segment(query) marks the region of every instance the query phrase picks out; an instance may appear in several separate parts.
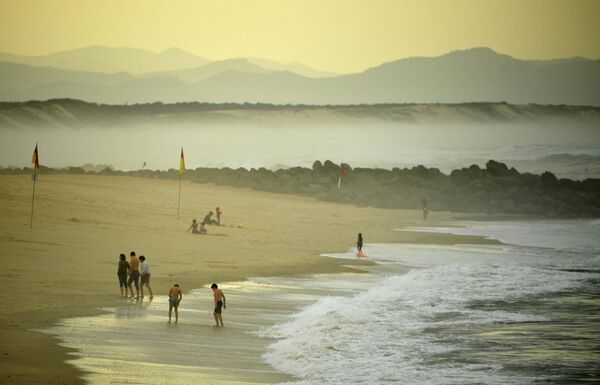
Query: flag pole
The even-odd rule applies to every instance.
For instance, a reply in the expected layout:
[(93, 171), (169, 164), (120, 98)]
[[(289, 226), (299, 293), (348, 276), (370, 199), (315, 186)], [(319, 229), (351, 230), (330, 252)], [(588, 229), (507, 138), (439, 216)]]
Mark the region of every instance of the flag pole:
[(34, 165), (33, 184), (32, 199), (31, 212), (30, 225), (30, 229), (32, 229), (33, 225), (34, 206), (35, 190), (36, 183), (37, 177), (37, 169)]
[(338, 208), (338, 201), (339, 203), (341, 185), (343, 173), (343, 162), (341, 162), (340, 165), (340, 172), (338, 176), (337, 194), (335, 204), (335, 211), (334, 216), (336, 216), (337, 218)]
[(181, 197), (181, 187), (182, 175), (180, 172), (179, 179), (179, 184), (178, 201), (178, 215), (177, 219), (179, 220), (180, 219), (180, 215)]
[(185, 171), (185, 163), (183, 150), (183, 146), (181, 147), (180, 160), (180, 168), (179, 177), (178, 208), (178, 213), (177, 218), (179, 221), (180, 217), (181, 197), (181, 186), (182, 176)]
[(33, 225), (34, 205), (35, 193), (35, 189), (37, 178), (37, 173), (39, 166), (39, 164), (38, 143), (36, 141), (36, 144), (32, 160), (33, 168), (34, 171), (33, 176), (33, 180), (32, 201), (31, 209), (30, 224), (30, 229), (32, 229)]

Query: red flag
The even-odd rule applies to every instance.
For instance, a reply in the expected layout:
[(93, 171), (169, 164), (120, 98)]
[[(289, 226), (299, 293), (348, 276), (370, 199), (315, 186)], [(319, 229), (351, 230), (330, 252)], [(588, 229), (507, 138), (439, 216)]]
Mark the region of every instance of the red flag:
[(33, 166), (34, 164), (35, 169), (39, 169), (40, 165), (39, 160), (38, 147), (36, 142), (36, 146), (33, 154), (32, 161)]
[(340, 170), (338, 180), (338, 191), (341, 187), (341, 184), (342, 180), (345, 176), (346, 174), (345, 170), (343, 166), (343, 163), (340, 163)]

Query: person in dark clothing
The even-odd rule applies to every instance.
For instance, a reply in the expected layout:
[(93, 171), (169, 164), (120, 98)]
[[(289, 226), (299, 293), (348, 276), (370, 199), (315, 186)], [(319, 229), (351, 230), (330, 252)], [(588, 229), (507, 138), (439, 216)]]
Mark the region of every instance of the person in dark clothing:
[(217, 224), (217, 221), (213, 220), (212, 217), (213, 213), (211, 210), (204, 218), (202, 224), (207, 225)]
[(362, 253), (363, 242), (362, 233), (358, 233), (358, 236), (356, 244), (357, 246), (358, 253)]
[(117, 274), (119, 279), (119, 283), (122, 297), (128, 297), (128, 291), (127, 280), (130, 267), (129, 263), (126, 259), (125, 254), (120, 254)]

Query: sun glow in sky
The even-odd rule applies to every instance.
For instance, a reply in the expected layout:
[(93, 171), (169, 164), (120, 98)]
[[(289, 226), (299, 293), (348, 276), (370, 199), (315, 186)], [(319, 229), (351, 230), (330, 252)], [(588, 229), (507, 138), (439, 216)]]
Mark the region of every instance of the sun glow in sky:
[(155, 51), (176, 47), (212, 60), (236, 57), (261, 57), (286, 62), (300, 62), (320, 69), (342, 73), (363, 70), (368, 67), (409, 56), (434, 56), (458, 49), (486, 46), (502, 53), (524, 59), (542, 59), (578, 56), (600, 58), (600, 0), (304, 0), (179, 0), (173, 1), (143, 0), (0, 0), (0, 51), (28, 55), (38, 55), (93, 45), (140, 48)]

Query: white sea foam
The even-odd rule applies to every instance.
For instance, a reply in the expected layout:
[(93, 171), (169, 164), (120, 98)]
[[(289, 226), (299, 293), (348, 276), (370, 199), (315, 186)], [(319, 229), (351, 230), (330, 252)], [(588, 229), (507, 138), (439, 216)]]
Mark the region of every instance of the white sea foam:
[[(600, 260), (597, 254), (572, 255), (560, 250), (506, 246), (475, 246), (365, 245), (370, 258), (386, 264), (378, 270), (384, 274), (392, 263), (406, 263), (418, 267), (405, 274), (384, 278), (367, 290), (353, 296), (328, 296), (305, 308), (285, 322), (261, 331), (261, 335), (277, 339), (263, 358), (277, 369), (300, 378), (295, 384), (381, 384), (398, 381), (413, 384), (514, 384), (530, 382), (529, 374), (508, 372), (492, 361), (476, 362), (454, 359), (454, 355), (468, 351), (475, 337), (465, 332), (473, 327), (502, 324), (551, 321), (551, 315), (528, 312), (509, 304), (531, 300), (544, 295), (576, 288), (589, 278), (600, 278), (598, 271), (569, 271), (570, 266), (597, 267)], [(333, 255), (342, 258), (352, 258), (352, 253)], [(516, 226), (514, 231), (522, 231), (523, 226)], [(548, 232), (557, 230), (549, 225)], [(568, 229), (575, 234), (580, 229)], [(509, 306), (493, 306), (499, 303)]]

